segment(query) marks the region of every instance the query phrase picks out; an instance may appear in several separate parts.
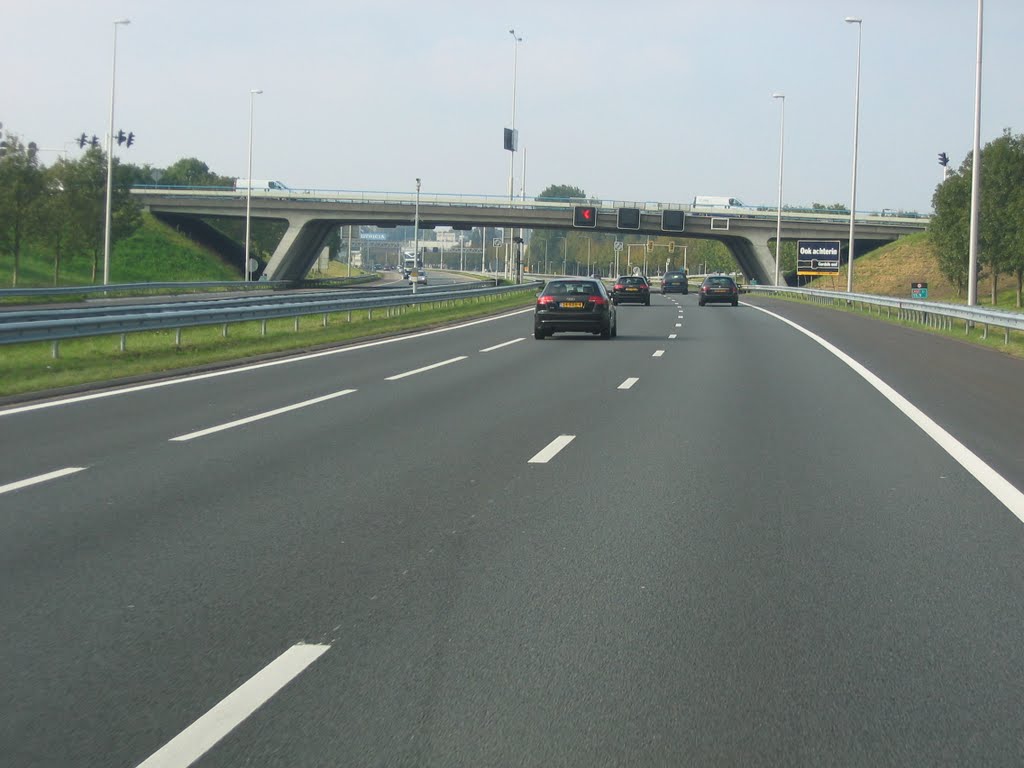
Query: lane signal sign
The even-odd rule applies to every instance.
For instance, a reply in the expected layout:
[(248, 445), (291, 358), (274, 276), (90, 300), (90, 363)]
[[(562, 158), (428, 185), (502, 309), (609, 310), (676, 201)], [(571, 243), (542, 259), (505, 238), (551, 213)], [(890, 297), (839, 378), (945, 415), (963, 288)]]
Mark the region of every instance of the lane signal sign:
[(617, 211), (617, 229), (639, 230), (641, 221), (640, 209), (636, 208), (619, 208)]
[(595, 228), (597, 223), (597, 211), (596, 207), (590, 206), (574, 206), (573, 223), (573, 227)]
[(685, 221), (685, 215), (683, 210), (662, 210), (662, 231), (669, 232), (680, 232), (684, 231)]

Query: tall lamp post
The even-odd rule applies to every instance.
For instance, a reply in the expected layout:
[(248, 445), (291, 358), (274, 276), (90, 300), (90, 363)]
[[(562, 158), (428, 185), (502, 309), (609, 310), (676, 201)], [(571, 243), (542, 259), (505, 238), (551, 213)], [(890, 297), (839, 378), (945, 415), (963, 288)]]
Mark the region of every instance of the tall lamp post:
[[(509, 207), (511, 211), (514, 196), (514, 162), (516, 146), (515, 120), (516, 114), (517, 69), (518, 45), (523, 39), (515, 33), (514, 28), (510, 28), (508, 33), (512, 36), (514, 43), (513, 82), (512, 97), (512, 116), (511, 121), (512, 141), (510, 149), (509, 200)], [(514, 232), (512, 227), (509, 227), (508, 238), (506, 242), (506, 266), (510, 265), (514, 247), (512, 240)]]
[(854, 131), (851, 203), (848, 254), (848, 273), (847, 292), (851, 294), (853, 287), (853, 266), (855, 242), (855, 219), (858, 157), (859, 129), (859, 110), (860, 88), (862, 19), (855, 17), (845, 17), (844, 22), (857, 25), (858, 34), (855, 95)]
[(974, 131), (972, 157), (972, 187), (970, 217), (968, 284), (968, 306), (977, 305), (977, 278), (979, 213), (980, 205), (981, 172), (980, 141), (981, 119), (982, 50), (983, 26), (983, 0), (978, 0), (977, 44), (976, 49), (976, 86), (974, 120)]
[(414, 218), (414, 257), (413, 268), (411, 273), (413, 278), (412, 283), (412, 294), (416, 293), (419, 271), (419, 264), (420, 260), (419, 253), (419, 207), (421, 183), (421, 179), (417, 176), (416, 181), (416, 192)]
[(249, 127), (248, 140), (248, 165), (246, 185), (247, 189), (246, 200), (245, 239), (243, 275), (246, 282), (250, 280), (251, 271), (250, 264), (251, 205), (252, 181), (253, 128), (254, 100), (255, 95), (263, 93), (262, 89), (250, 89)]
[(114, 129), (117, 33), (118, 26), (130, 24), (130, 19), (124, 18), (113, 21), (113, 43), (110, 115), (108, 139), (105, 219), (104, 234), (104, 257), (103, 280), (104, 285), (108, 285), (110, 280), (110, 261), (112, 218), (112, 188)]
[(775, 267), (774, 286), (780, 286), (780, 272), (781, 250), (782, 245), (781, 232), (783, 197), (783, 174), (784, 152), (785, 106), (785, 95), (781, 93), (773, 93), (771, 98), (780, 100), (781, 106), (780, 142), (779, 151), (778, 196), (777, 225), (775, 257)]

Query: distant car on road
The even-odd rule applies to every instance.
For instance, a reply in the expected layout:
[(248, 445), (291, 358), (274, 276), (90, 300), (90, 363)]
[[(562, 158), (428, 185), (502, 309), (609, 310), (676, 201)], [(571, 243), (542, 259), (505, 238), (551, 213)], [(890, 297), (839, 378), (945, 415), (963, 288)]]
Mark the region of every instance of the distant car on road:
[(411, 271), (406, 276), (406, 278), (411, 285), (414, 281), (416, 284), (427, 285), (427, 277), (425, 271), (421, 268), (417, 270), (417, 275), (414, 277)]
[(617, 278), (612, 293), (613, 302), (617, 304), (628, 302), (639, 303), (650, 306), (650, 286), (646, 278), (641, 275), (624, 275)]
[(665, 274), (662, 280), (661, 294), (666, 294), (670, 292), (679, 292), (683, 294), (688, 294), (688, 279), (685, 271), (673, 271)]
[(557, 332), (588, 332), (608, 339), (617, 336), (617, 323), (615, 307), (604, 285), (600, 280), (585, 278), (551, 280), (538, 296), (535, 308), (534, 325), (534, 336), (538, 341)]
[(707, 303), (730, 303), (733, 307), (738, 306), (739, 289), (732, 277), (721, 275), (712, 275), (705, 278), (700, 288), (699, 306), (703, 307)]

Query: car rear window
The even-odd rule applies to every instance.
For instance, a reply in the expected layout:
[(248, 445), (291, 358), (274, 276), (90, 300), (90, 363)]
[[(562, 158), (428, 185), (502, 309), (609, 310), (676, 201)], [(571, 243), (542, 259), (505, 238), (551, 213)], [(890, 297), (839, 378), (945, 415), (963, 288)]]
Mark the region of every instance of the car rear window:
[(720, 287), (731, 287), (733, 283), (732, 279), (727, 277), (710, 277), (706, 279), (708, 284)]
[(544, 293), (548, 295), (598, 295), (600, 290), (596, 283), (591, 281), (566, 282), (562, 281), (549, 284)]
[(623, 277), (620, 282), (626, 285), (646, 285), (646, 281), (643, 277), (635, 276), (630, 276), (626, 277)]
[(665, 279), (680, 279), (685, 277), (684, 273), (676, 272), (670, 272), (665, 274)]

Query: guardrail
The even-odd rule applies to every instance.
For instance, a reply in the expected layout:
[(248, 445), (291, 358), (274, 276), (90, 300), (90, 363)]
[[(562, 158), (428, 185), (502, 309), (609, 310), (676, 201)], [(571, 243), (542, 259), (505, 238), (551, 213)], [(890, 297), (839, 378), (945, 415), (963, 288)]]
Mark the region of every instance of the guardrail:
[(214, 288), (234, 290), (266, 290), (292, 287), (293, 284), (287, 281), (199, 281), (195, 282), (155, 282), (100, 285), (67, 286), (38, 288), (16, 288), (0, 289), (0, 299), (11, 297), (41, 297), (106, 293), (143, 292), (154, 290), (179, 290)]
[(916, 322), (929, 327), (952, 330), (954, 321), (963, 321), (965, 334), (969, 333), (972, 326), (982, 326), (983, 338), (987, 338), (990, 327), (1002, 328), (1004, 332), (1004, 344), (1009, 344), (1011, 330), (1024, 332), (1024, 313), (913, 299), (907, 299), (856, 293), (840, 293), (815, 289), (752, 285), (741, 286), (742, 291), (763, 294), (785, 294), (798, 296), (822, 304), (845, 304), (868, 309), (877, 308), (879, 316), (884, 308), (887, 317), (892, 317), (894, 311), (898, 319)]
[(40, 341), (54, 341), (53, 355), (58, 356), (58, 342), (62, 340), (107, 335), (121, 334), (121, 349), (125, 347), (125, 334), (156, 330), (177, 330), (176, 343), (180, 343), (181, 328), (252, 321), (263, 321), (262, 334), (266, 333), (266, 320), (322, 314), (326, 325), (328, 314), (347, 311), (366, 310), (372, 315), (374, 309), (422, 304), (496, 295), (538, 289), (540, 282), (519, 285), (440, 291), (419, 291), (415, 294), (409, 293), (355, 297), (350, 296), (325, 298), (321, 295), (284, 297), (290, 300), (238, 306), (190, 307), (165, 311), (152, 307), (147, 311), (125, 314), (108, 313), (86, 317), (52, 317), (41, 319), (0, 322), (0, 345)]

